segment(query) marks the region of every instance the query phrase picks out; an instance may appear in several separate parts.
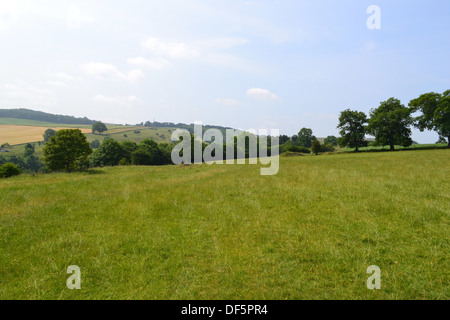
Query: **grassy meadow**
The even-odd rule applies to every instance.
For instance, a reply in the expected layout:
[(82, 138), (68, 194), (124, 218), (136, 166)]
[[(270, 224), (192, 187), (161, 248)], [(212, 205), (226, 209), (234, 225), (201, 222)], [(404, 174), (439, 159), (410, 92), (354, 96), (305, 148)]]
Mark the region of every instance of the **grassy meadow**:
[[(261, 176), (258, 165), (213, 165), (149, 167), (113, 167), (72, 174), (24, 175), (0, 181), (0, 299), (374, 299), (450, 299), (449, 272), (450, 150), (433, 150), (383, 153), (341, 154), (287, 158), (280, 158), (280, 172), (274, 176)], [(66, 270), (71, 264), (81, 267), (82, 289), (70, 291), (66, 286)], [(381, 268), (382, 290), (368, 290), (366, 269), (373, 264)]]

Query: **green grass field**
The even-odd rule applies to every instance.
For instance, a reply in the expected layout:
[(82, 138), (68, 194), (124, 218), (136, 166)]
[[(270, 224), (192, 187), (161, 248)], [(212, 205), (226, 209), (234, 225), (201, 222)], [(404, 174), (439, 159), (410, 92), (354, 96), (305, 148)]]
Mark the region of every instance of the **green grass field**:
[[(105, 168), (83, 173), (39, 175), (24, 175), (0, 181), (0, 299), (450, 299), (449, 272), (450, 150), (383, 153), (344, 154), (287, 158), (281, 158), (279, 175), (261, 176), (257, 165), (206, 166), (125, 167)], [(71, 291), (66, 288), (66, 270), (71, 264), (81, 267), (82, 289)], [(366, 270), (371, 264), (381, 267), (382, 290), (368, 290)]]

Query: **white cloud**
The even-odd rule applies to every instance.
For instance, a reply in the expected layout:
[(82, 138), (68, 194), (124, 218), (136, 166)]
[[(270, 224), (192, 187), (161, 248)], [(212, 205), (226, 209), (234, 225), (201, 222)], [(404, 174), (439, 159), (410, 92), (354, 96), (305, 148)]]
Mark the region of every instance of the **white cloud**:
[(247, 96), (260, 100), (264, 100), (267, 101), (272, 100), (276, 100), (279, 98), (274, 94), (270, 92), (270, 91), (266, 89), (256, 88), (252, 88), (247, 91)]
[(160, 70), (171, 66), (171, 64), (166, 60), (161, 58), (149, 60), (142, 57), (135, 57), (137, 58), (133, 58), (127, 59), (127, 63), (143, 68), (147, 68), (155, 70)]
[(55, 93), (51, 90), (47, 88), (40, 87), (32, 85), (22, 81), (18, 81), (17, 84), (7, 84), (3, 86), (3, 90), (1, 90), (0, 95), (2, 98), (3, 104), (18, 107), (24, 107), (47, 106), (54, 106), (56, 103)]
[(225, 99), (217, 98), (215, 101), (215, 103), (217, 103), (227, 107), (235, 107), (241, 105), (241, 102), (237, 100), (233, 99)]
[(199, 55), (198, 51), (190, 47), (186, 44), (181, 42), (167, 42), (163, 41), (155, 37), (151, 37), (146, 40), (142, 42), (142, 45), (152, 53), (156, 55), (173, 57), (174, 58), (193, 58)]
[(62, 72), (51, 72), (47, 73), (48, 76), (56, 78), (61, 80), (68, 81), (76, 81), (81, 79), (79, 78), (77, 78), (69, 74)]
[(61, 81), (47, 81), (46, 84), (51, 86), (60, 87), (64, 87), (67, 85)]
[(140, 80), (144, 78), (144, 74), (141, 70), (137, 69), (132, 70), (126, 73), (124, 73), (119, 70), (114, 66), (110, 64), (100, 63), (90, 63), (82, 66), (83, 71), (88, 75), (97, 77), (99, 79), (106, 79), (117, 80), (117, 79), (126, 81), (131, 82), (135, 82)]
[(81, 29), (83, 21), (84, 22), (92, 22), (93, 20), (92, 18), (86, 15), (82, 14), (80, 8), (78, 7), (73, 6), (73, 7), (68, 8), (67, 13), (66, 26), (67, 24), (68, 29), (72, 30)]
[(141, 100), (135, 96), (134, 95), (130, 96), (110, 96), (100, 95), (96, 95), (93, 99), (95, 102), (113, 105), (123, 107), (130, 107), (133, 105), (141, 102)]

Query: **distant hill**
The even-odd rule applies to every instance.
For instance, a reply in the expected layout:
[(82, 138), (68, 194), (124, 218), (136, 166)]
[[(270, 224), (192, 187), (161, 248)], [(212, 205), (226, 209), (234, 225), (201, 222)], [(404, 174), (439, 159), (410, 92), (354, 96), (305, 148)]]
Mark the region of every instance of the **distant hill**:
[(91, 120), (85, 117), (83, 118), (77, 118), (72, 116), (62, 115), (58, 115), (27, 109), (0, 109), (0, 118), (11, 118), (32, 120), (39, 121), (55, 123), (60, 124), (70, 124), (87, 125), (91, 125), (95, 123), (95, 120)]
[[(170, 122), (151, 122), (147, 121), (146, 123), (137, 124), (140, 126), (155, 128), (170, 128), (185, 129), (192, 133), (194, 133), (194, 124), (176, 123), (177, 124)], [(226, 130), (228, 129), (232, 129), (234, 128), (212, 125), (202, 125), (203, 133), (208, 130), (211, 129), (217, 129), (222, 132), (222, 133), (225, 138), (226, 134)]]
[[(0, 109), (0, 118), (22, 119), (27, 120), (38, 121), (57, 124), (91, 125), (95, 123), (95, 120), (91, 120), (86, 117), (82, 118), (77, 118), (72, 116), (62, 115), (58, 115), (22, 108), (20, 109)], [(152, 128), (170, 128), (185, 129), (194, 134), (194, 124), (177, 123), (167, 122), (152, 122), (148, 121), (136, 125), (136, 126)], [(203, 131), (210, 129), (218, 129), (225, 135), (226, 129), (234, 129), (230, 127), (226, 127), (210, 125), (203, 125)]]

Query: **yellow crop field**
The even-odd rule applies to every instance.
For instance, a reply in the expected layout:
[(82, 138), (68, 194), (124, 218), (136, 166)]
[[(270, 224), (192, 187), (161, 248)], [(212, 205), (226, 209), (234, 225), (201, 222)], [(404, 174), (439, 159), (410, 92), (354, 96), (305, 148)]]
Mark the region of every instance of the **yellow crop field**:
[[(4, 125), (0, 125), (0, 144), (7, 143), (11, 145), (15, 145), (32, 142), (43, 141), (43, 135), (48, 128), (49, 127), (24, 126)], [(83, 133), (90, 133), (92, 129), (80, 128)], [(61, 127), (51, 128), (56, 131), (63, 129), (74, 129), (72, 128)]]

